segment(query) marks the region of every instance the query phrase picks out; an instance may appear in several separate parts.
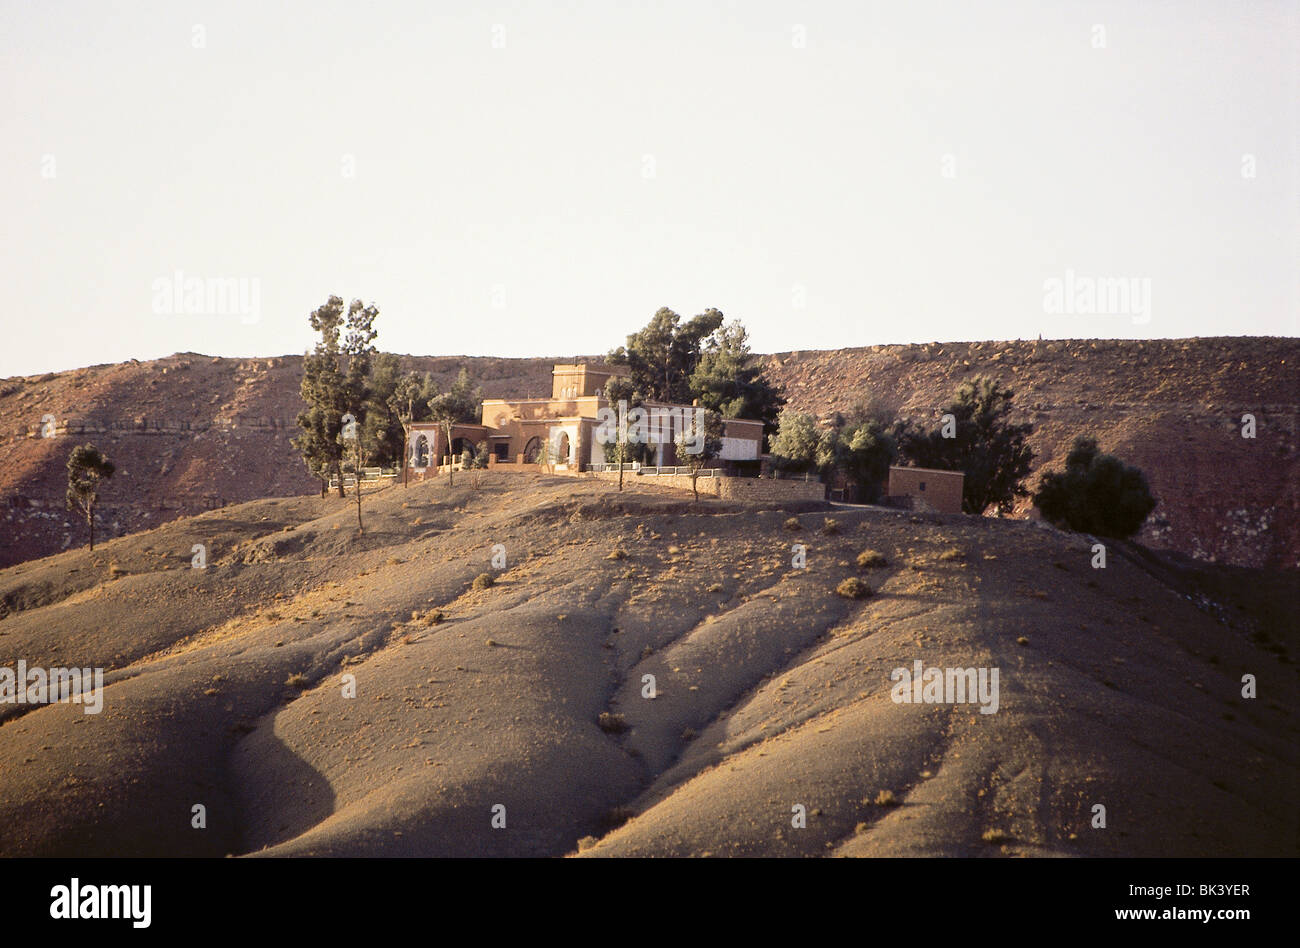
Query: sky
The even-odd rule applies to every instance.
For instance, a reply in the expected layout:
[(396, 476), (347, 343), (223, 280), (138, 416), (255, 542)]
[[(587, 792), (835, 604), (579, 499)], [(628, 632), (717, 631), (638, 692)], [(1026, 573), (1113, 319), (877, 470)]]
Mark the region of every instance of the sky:
[(752, 348), (763, 352), (974, 339), (1299, 335), (1300, 165), (1297, 154), (1298, 2), (669, 2), (267, 2), (57, 3), (5, 0), (0, 5), (0, 278), (9, 289), (0, 377), (185, 352), (247, 357), (301, 353), (314, 343), (307, 315), (333, 294), (378, 305), (379, 349), (426, 355), (566, 356), (608, 352), (665, 305), (687, 318), (713, 306), (748, 327)]

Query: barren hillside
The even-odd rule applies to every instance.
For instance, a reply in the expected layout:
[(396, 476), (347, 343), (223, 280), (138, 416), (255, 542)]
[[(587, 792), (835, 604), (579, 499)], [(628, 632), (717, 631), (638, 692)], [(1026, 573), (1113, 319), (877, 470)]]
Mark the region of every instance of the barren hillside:
[[(354, 508), (334, 498), (269, 499), (228, 507), (106, 543), (1, 570), (0, 666), (101, 666), (108, 669), (100, 714), (73, 704), (0, 704), (0, 853), (7, 855), (311, 855), (1298, 855), (1295, 793), (1300, 770), (1294, 628), (1289, 612), (1259, 611), (1261, 600), (1294, 601), (1295, 572), (1234, 577), (1222, 602), (1205, 596), (1206, 569), (1116, 544), (1106, 569), (1092, 569), (1089, 541), (1033, 522), (904, 514), (877, 508), (815, 509), (682, 500), (586, 479), (497, 474), (383, 490), (365, 499), (366, 533), (357, 535)], [(896, 703), (891, 670), (916, 663), (999, 670), (996, 710), (986, 703)], [(874, 594), (854, 600), (835, 593), (844, 579), (858, 576)], [(1259, 698), (1242, 698), (1242, 674), (1257, 676)], [(870, 548), (885, 562), (860, 569), (855, 557)], [(207, 547), (207, 569), (192, 568), (191, 548)], [(807, 568), (792, 567), (792, 544), (806, 546)], [(195, 804), (205, 807), (206, 829), (191, 826)], [(1097, 804), (1106, 807), (1106, 828), (1092, 827)]]
[[(1199, 559), (1253, 566), (1300, 564), (1300, 443), (1296, 438), (1300, 408), (1300, 348), (1294, 339), (1211, 338), (1182, 340), (958, 343), (776, 354), (764, 357), (773, 378), (784, 386), (794, 407), (819, 413), (863, 402), (879, 402), (908, 416), (933, 419), (961, 379), (980, 372), (992, 374), (1015, 388), (1022, 418), (1038, 426), (1032, 441), (1039, 467), (1058, 465), (1074, 435), (1085, 431), (1147, 473), (1160, 503), (1140, 538), (1147, 545), (1184, 552)], [(64, 465), (72, 444), (92, 439), (118, 463), (118, 475), (103, 493), (105, 534), (117, 535), (229, 503), (316, 489), (290, 444), (299, 410), (300, 356), (238, 361), (183, 353), (154, 362), (107, 365), (0, 382), (0, 427), (6, 462), (0, 469), (0, 495), (6, 503), (0, 566), (84, 543), (84, 528), (63, 509)], [(551, 359), (405, 358), (409, 367), (435, 372), (446, 385), (463, 364), (491, 397), (548, 393)], [(1241, 416), (1248, 411), (1257, 418), (1257, 438), (1241, 438)], [(53, 417), (55, 438), (40, 438), (42, 418)]]
[[(1029, 442), (1037, 454), (1031, 489), (1043, 467), (1060, 469), (1075, 434), (1096, 435), (1102, 448), (1145, 470), (1159, 504), (1138, 538), (1149, 546), (1180, 551), (1202, 560), (1248, 565), (1300, 566), (1300, 344), (1296, 339), (1235, 337), (1137, 341), (1115, 340), (955, 343), (777, 354), (767, 357), (768, 373), (783, 382), (795, 407), (819, 414), (874, 399), (903, 415), (934, 423), (960, 381), (978, 373), (993, 376), (1015, 391), (1020, 420), (1034, 423), (1036, 430)], [(1256, 418), (1256, 438), (1242, 438), (1242, 416), (1248, 412)]]

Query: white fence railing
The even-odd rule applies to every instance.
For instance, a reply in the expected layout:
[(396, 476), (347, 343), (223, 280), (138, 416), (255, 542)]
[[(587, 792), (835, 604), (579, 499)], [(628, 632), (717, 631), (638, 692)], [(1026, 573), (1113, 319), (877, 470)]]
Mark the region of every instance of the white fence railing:
[[(361, 479), (363, 484), (368, 484), (397, 478), (400, 474), (395, 470), (386, 471), (378, 467), (365, 467), (361, 469), (362, 475)], [(348, 487), (354, 486), (356, 482), (356, 476), (354, 472), (349, 471), (342, 474), (343, 486)], [(333, 489), (338, 488), (339, 477), (331, 475), (328, 484), (329, 488)]]

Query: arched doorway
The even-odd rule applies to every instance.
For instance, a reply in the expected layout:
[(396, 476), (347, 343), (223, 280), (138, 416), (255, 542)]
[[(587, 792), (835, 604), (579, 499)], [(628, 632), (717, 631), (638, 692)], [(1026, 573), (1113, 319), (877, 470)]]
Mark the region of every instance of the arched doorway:
[(555, 441), (555, 454), (554, 463), (563, 465), (570, 463), (571, 446), (569, 436), (567, 432), (561, 432), (559, 436)]
[(478, 459), (478, 451), (476, 446), (470, 438), (456, 438), (453, 442), (453, 448), (452, 459), (456, 461), (463, 461), (468, 454), (468, 460), (471, 465)]
[(540, 437), (534, 436), (527, 441), (524, 450), (524, 463), (534, 464), (538, 462), (538, 456), (540, 452), (542, 443)]

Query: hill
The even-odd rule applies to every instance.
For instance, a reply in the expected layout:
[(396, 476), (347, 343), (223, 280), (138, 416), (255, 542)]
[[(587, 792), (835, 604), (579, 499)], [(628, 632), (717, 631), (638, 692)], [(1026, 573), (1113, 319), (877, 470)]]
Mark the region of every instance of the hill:
[[(1080, 340), (953, 343), (778, 354), (767, 357), (768, 374), (784, 383), (795, 407), (821, 415), (863, 401), (933, 425), (960, 381), (976, 374), (990, 375), (1016, 392), (1016, 421), (1035, 424), (1029, 443), (1036, 453), (1031, 489), (1043, 469), (1060, 469), (1075, 434), (1094, 434), (1103, 449), (1144, 470), (1159, 504), (1138, 538), (1149, 547), (1179, 551), (1201, 560), (1252, 566), (1300, 566), (1300, 368), (1300, 344), (1295, 339), (1237, 337), (1160, 340)], [(1248, 412), (1256, 418), (1256, 438), (1242, 438), (1242, 416)], [(1030, 508), (1027, 498), (1018, 506), (1021, 514)]]
[[(615, 487), (593, 479), (488, 473), (480, 480), (387, 487), (366, 498), (366, 533), (359, 535), (350, 506), (314, 496), (256, 500), (0, 571), (0, 665), (105, 667), (102, 712), (87, 715), (78, 704), (0, 704), (0, 852), (9, 855), (1016, 855), (1298, 855), (1294, 786), (1300, 773), (1293, 572), (1236, 575), (1117, 543), (1106, 569), (1092, 569), (1089, 541), (1034, 522), (842, 508), (703, 502)], [(923, 666), (998, 671), (994, 703), (898, 703), (893, 669)], [(858, 600), (835, 594), (846, 577), (861, 578), (875, 594)], [(870, 547), (885, 564), (860, 570), (855, 557)], [(1242, 698), (1242, 674), (1257, 676), (1259, 698)], [(792, 567), (792, 543), (806, 546), (807, 568)], [(192, 567), (193, 545), (206, 546), (207, 568)], [(192, 828), (194, 805), (205, 807), (206, 828)], [(1106, 807), (1106, 828), (1093, 828), (1097, 804)]]
[[(1250, 566), (1300, 566), (1300, 441), (1300, 349), (1295, 340), (1246, 337), (1142, 341), (1105, 340), (953, 343), (775, 354), (762, 357), (772, 378), (784, 387), (794, 408), (821, 414), (863, 402), (932, 422), (961, 380), (979, 372), (993, 375), (1017, 391), (1018, 419), (1035, 423), (1036, 472), (1059, 465), (1076, 433), (1092, 433), (1104, 448), (1143, 468), (1160, 503), (1139, 538), (1153, 548), (1178, 551), (1205, 561)], [(299, 403), (300, 356), (235, 361), (189, 353), (151, 362), (101, 366), (0, 382), (0, 433), (5, 439), (6, 463), (0, 471), (0, 495), (5, 501), (5, 534), (0, 544), (0, 566), (84, 543), (84, 529), (64, 511), (65, 462), (72, 444), (94, 439), (119, 465), (118, 475), (104, 493), (104, 532), (114, 536), (229, 503), (316, 490), (291, 445)], [(515, 397), (548, 393), (552, 359), (403, 357), (408, 368), (431, 371), (447, 386), (463, 364), (489, 396)], [(1257, 418), (1257, 438), (1241, 438), (1241, 418), (1247, 411)], [(54, 418), (56, 437), (40, 438), (42, 417)]]

